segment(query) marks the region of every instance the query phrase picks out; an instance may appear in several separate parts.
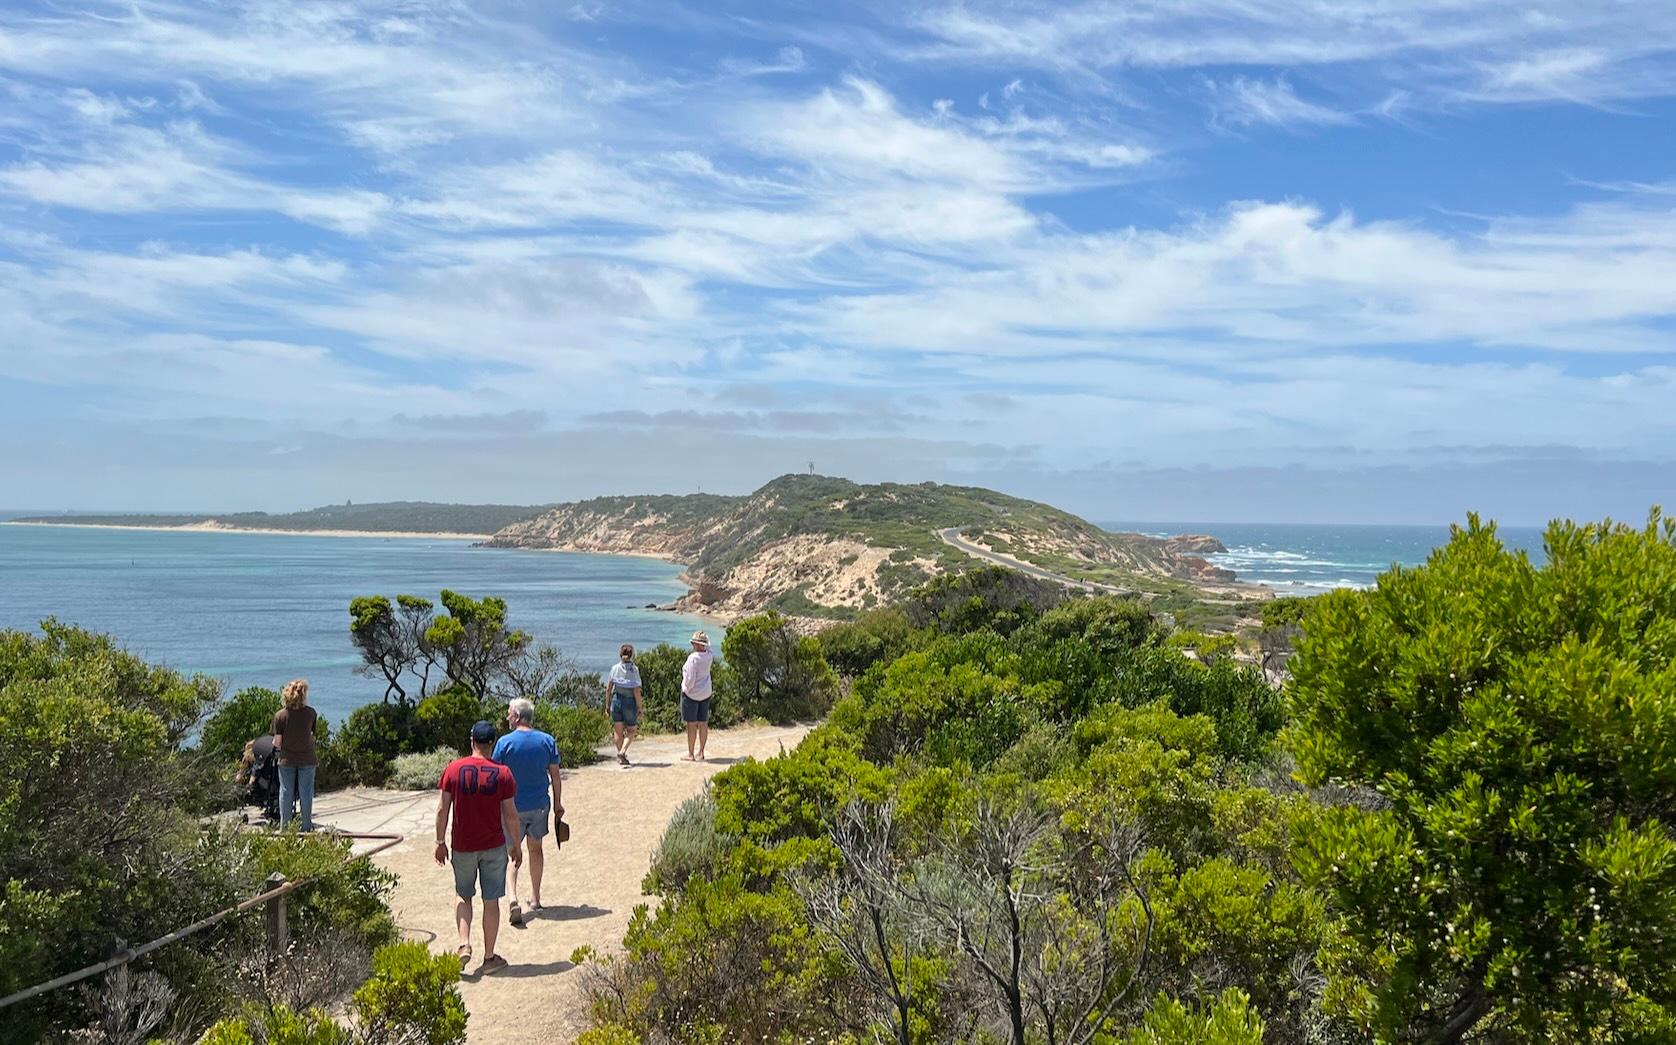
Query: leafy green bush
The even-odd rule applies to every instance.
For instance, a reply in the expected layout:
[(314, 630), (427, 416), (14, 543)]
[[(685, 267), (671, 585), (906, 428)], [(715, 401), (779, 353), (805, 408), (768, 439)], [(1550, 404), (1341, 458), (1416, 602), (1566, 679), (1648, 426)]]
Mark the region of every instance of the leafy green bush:
[[(408, 750), (430, 751), (438, 747), (448, 747), (461, 756), (470, 752), (469, 732), (474, 723), (486, 717), (484, 702), (463, 686), (453, 686), (419, 701), (415, 712), (417, 734)], [(498, 726), (504, 717), (504, 710), (499, 714), (489, 713), (487, 718)], [(499, 707), (504, 709), (505, 701), (499, 701)]]
[(373, 976), (355, 992), (351, 1007), (362, 1041), (368, 1045), (458, 1045), (466, 1040), (467, 1011), (457, 985), (461, 972), (461, 960), (455, 955), (432, 955), (422, 943), (410, 942), (388, 945), (375, 953)]
[(669, 895), (678, 894), (693, 875), (715, 878), (727, 854), (735, 847), (736, 840), (716, 827), (716, 806), (713, 797), (706, 791), (683, 802), (664, 830), (643, 885), (644, 892)]
[(1101, 656), (1108, 657), (1142, 646), (1156, 644), (1163, 639), (1166, 629), (1142, 600), (1127, 597), (1101, 596), (1070, 599), (1047, 610), (1020, 631), (1016, 638), (1021, 644), (1048, 646), (1068, 639), (1080, 639), (1086, 642)]
[(251, 1006), (248, 1015), (219, 1022), (200, 1039), (198, 1045), (353, 1045), (355, 1038), (349, 1031), (335, 1023), (328, 1014), (318, 1008), (296, 1013), (284, 1005)]
[(1263, 1045), (1265, 1028), (1262, 1020), (1250, 1007), (1248, 998), (1239, 990), (1231, 988), (1218, 997), (1199, 1006), (1191, 1007), (1172, 997), (1160, 996), (1146, 1014), (1141, 1026), (1122, 1039), (1123, 1045)]
[(403, 790), (435, 790), (438, 786), (442, 773), (450, 763), (460, 756), (450, 748), (440, 747), (428, 752), (411, 753), (398, 756), (392, 762), (389, 786)]
[(931, 627), (946, 634), (963, 634), (987, 628), (1003, 635), (1009, 635), (1067, 599), (1069, 594), (1062, 585), (1028, 576), (1018, 571), (998, 566), (987, 566), (963, 572), (944, 574), (913, 590), (905, 606), (909, 623), (916, 628)]
[[(215, 702), (219, 687), (210, 680), (190, 680), (146, 664), (105, 638), (47, 620), (42, 635), (0, 630), (0, 880), (0, 996), (108, 957), (116, 940), (146, 941), (221, 908), (237, 897), (238, 868), (231, 853), (201, 844), (192, 805), (202, 783), (179, 747), (197, 716)], [(49, 1025), (78, 1027), (84, 1014), (76, 993), (61, 990), (7, 1009), (7, 1030), (28, 1041)], [(171, 975), (170, 988), (190, 996), (194, 983)]]
[(893, 660), (918, 644), (919, 634), (910, 623), (906, 612), (900, 606), (867, 611), (852, 621), (842, 622), (823, 629), (816, 637), (823, 657), (840, 675), (849, 678), (858, 677), (874, 664)]
[(1231, 658), (1239, 649), (1238, 639), (1232, 633), (1209, 634), (1184, 628), (1169, 635), (1165, 643), (1168, 648), (1183, 651), (1192, 651), (1200, 662), (1208, 663)]
[(381, 785), (388, 779), (393, 759), (410, 750), (420, 734), (413, 707), (399, 703), (366, 704), (353, 711), (333, 741), (336, 756), (347, 769), (348, 776), (356, 782), (371, 785)]
[(1579, 1020), (1599, 1029), (1676, 1002), (1676, 741), (1676, 523), (1655, 514), (1645, 528), (1557, 523), (1546, 531), (1547, 564), (1539, 569), (1474, 518), (1420, 568), (1392, 570), (1370, 591), (1332, 593), (1313, 607), (1293, 666), (1296, 721), (1289, 743), (1307, 784), (1352, 788), (1353, 800), (1302, 824), (1298, 860), (1344, 914), (1346, 932), (1335, 952), (1329, 1002), (1384, 1038), (1419, 1039), (1488, 1026), (1529, 1041)]
[(543, 701), (536, 703), (534, 727), (553, 735), (563, 766), (573, 767), (591, 764), (601, 759), (596, 747), (606, 742), (611, 734), (610, 719), (606, 713), (596, 708), (569, 706)]
[(729, 692), (739, 695), (739, 712), (747, 718), (761, 717), (780, 724), (823, 715), (836, 695), (838, 679), (821, 655), (819, 640), (796, 633), (782, 616), (772, 611), (739, 620), (730, 626), (723, 642), (723, 651), (733, 684)]

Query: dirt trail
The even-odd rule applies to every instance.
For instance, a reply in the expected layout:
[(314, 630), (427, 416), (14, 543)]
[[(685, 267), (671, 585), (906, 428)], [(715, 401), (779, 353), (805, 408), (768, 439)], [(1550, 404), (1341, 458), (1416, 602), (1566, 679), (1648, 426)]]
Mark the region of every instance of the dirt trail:
[[(586, 1024), (580, 978), (568, 958), (583, 943), (605, 951), (618, 949), (635, 905), (648, 901), (639, 887), (665, 826), (682, 801), (700, 792), (707, 778), (743, 757), (769, 758), (802, 740), (806, 727), (764, 727), (716, 731), (710, 739), (708, 763), (685, 763), (685, 737), (656, 737), (639, 740), (630, 752), (636, 764), (626, 771), (613, 762), (567, 771), (563, 796), (574, 840), (555, 856), (550, 839), (542, 893), (547, 909), (529, 918), (527, 872), (520, 881), (527, 917), (525, 928), (510, 928), (504, 917), (498, 949), (512, 965), (494, 976), (480, 978), (475, 967), (483, 956), (480, 925), (474, 925), (475, 958), (460, 986), (469, 1011), (468, 1041), (498, 1044), (572, 1042)], [(453, 926), (454, 899), (451, 873), (433, 862), (435, 793), (353, 789), (320, 797), (315, 806), (315, 820), (346, 831), (403, 833), (405, 841), (374, 858), (401, 877), (391, 905), (406, 937), (427, 941), (437, 951), (451, 951), (458, 941)]]

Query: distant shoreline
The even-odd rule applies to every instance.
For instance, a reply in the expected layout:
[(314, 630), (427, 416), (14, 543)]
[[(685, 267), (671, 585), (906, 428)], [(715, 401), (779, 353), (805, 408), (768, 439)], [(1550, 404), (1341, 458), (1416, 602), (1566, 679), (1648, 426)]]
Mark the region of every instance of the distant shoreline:
[(491, 534), (427, 531), (390, 531), (323, 529), (315, 530), (239, 527), (207, 522), (171, 526), (157, 525), (129, 525), (106, 523), (86, 523), (33, 520), (5, 520), (6, 525), (180, 533), (212, 533), (353, 538), (488, 540)]

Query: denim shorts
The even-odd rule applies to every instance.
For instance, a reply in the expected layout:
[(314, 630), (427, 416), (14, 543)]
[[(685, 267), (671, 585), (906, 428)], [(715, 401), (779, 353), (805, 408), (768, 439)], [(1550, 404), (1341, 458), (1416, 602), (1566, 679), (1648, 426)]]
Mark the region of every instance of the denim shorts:
[(539, 841), (549, 833), (551, 806), (544, 806), (537, 809), (517, 812), (520, 831), (520, 840), (527, 838)]
[(485, 901), (498, 901), (504, 896), (506, 888), (506, 874), (509, 862), (508, 851), (503, 845), (492, 849), (472, 852), (452, 851), (450, 855), (457, 897), (468, 900), (475, 896), (477, 882), (481, 883), (482, 896)]
[(707, 723), (710, 716), (711, 699), (695, 700), (682, 693), (680, 700), (680, 711), (683, 722), (690, 723)]
[(632, 696), (624, 696), (614, 694), (610, 704), (610, 718), (612, 722), (623, 724), (630, 727), (636, 727), (639, 723), (639, 708)]

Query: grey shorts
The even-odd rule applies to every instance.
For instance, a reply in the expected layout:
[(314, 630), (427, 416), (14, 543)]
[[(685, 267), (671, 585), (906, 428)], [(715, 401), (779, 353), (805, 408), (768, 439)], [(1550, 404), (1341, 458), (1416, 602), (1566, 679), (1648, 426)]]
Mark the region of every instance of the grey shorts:
[(527, 838), (539, 841), (549, 833), (551, 825), (551, 806), (544, 806), (538, 809), (517, 812), (520, 832), (520, 840)]
[(711, 699), (694, 700), (683, 693), (680, 698), (680, 711), (683, 722), (690, 723), (707, 723), (710, 716)]
[(506, 847), (497, 847), (492, 849), (472, 852), (451, 851), (450, 855), (457, 897), (468, 900), (476, 895), (476, 886), (480, 882), (484, 901), (498, 901), (504, 896), (506, 888), (506, 872), (510, 861)]

